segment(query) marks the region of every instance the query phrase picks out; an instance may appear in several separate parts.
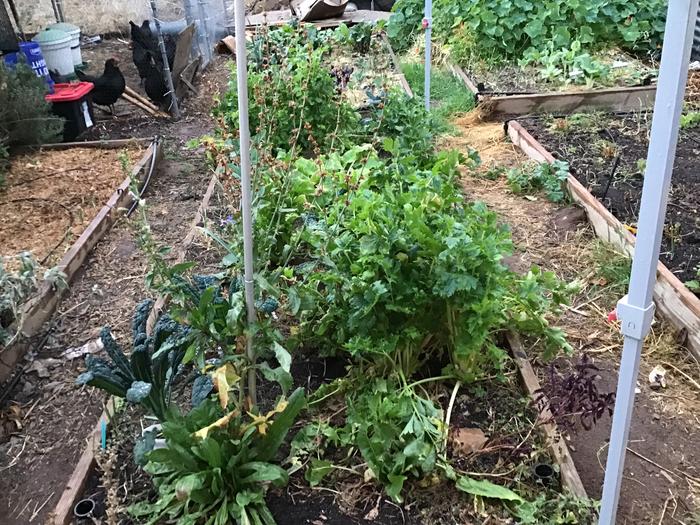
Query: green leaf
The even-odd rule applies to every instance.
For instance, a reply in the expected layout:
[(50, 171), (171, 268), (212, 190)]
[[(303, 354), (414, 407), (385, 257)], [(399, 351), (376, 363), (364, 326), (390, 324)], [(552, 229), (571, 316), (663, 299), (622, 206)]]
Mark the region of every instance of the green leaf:
[(152, 430), (145, 433), (139, 438), (137, 440), (134, 447), (134, 459), (137, 465), (144, 466), (147, 462), (147, 455), (154, 449), (155, 445), (156, 431)]
[(523, 498), (509, 489), (485, 480), (476, 480), (467, 476), (461, 476), (457, 478), (456, 485), (459, 490), (472, 495), (495, 499), (499, 499), (509, 501), (524, 502)]
[(203, 486), (203, 473), (195, 473), (184, 476), (176, 481), (175, 488), (176, 496), (178, 500), (182, 501), (189, 498), (191, 493), (195, 490), (201, 489)]
[(311, 486), (317, 486), (323, 479), (327, 475), (333, 470), (333, 466), (331, 462), (326, 460), (321, 460), (315, 458), (311, 460), (310, 464), (305, 473), (305, 479), (309, 482)]
[(241, 479), (241, 483), (245, 485), (249, 484), (253, 484), (266, 482), (270, 482), (277, 486), (282, 486), (287, 483), (288, 476), (286, 471), (278, 465), (265, 462), (251, 462), (244, 465), (241, 469), (247, 471), (252, 470), (253, 472)]
[(134, 381), (131, 385), (126, 394), (126, 398), (129, 402), (137, 404), (141, 402), (147, 398), (151, 394), (152, 384), (141, 381)]

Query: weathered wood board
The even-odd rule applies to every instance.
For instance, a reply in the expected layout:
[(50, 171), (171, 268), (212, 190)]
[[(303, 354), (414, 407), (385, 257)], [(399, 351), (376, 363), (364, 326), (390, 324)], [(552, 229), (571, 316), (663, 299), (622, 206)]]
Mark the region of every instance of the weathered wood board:
[[(162, 154), (160, 140), (154, 139), (143, 157), (132, 170), (130, 176), (123, 181), (77, 240), (65, 254), (56, 267), (66, 275), (66, 280), (70, 283), (87, 257), (97, 243), (111, 227), (118, 217), (120, 210), (133, 201), (129, 191), (132, 180), (140, 180), (142, 172), (159, 159)], [(49, 283), (43, 283), (36, 295), (23, 306), (22, 323), (18, 330), (18, 335), (13, 342), (0, 352), (0, 382), (4, 382), (11, 376), (20, 360), (29, 349), (32, 338), (36, 336), (45, 322), (51, 318), (64, 292), (55, 288)], [(82, 147), (121, 147), (134, 141), (123, 141), (88, 143), (77, 143)], [(59, 144), (47, 147), (53, 149), (71, 148), (72, 144)]]
[[(687, 334), (687, 346), (696, 359), (700, 360), (700, 299), (688, 289), (663, 263), (658, 262), (657, 279), (654, 289), (654, 298), (658, 311), (678, 330)], [(574, 201), (583, 207), (597, 236), (633, 257), (634, 252), (635, 237), (570, 173), (567, 181), (568, 189)], [(516, 121), (508, 121), (507, 132), (513, 143), (522, 149), (528, 157), (538, 162), (554, 162), (554, 156), (549, 152)]]

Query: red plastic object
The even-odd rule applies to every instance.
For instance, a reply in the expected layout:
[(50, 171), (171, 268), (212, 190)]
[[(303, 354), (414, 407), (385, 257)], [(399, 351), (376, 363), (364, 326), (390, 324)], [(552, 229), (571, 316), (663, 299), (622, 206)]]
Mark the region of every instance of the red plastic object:
[(79, 82), (75, 83), (58, 83), (54, 85), (54, 94), (46, 94), (45, 99), (49, 102), (55, 103), (72, 102), (79, 100), (91, 92), (94, 86), (91, 82)]
[(423, 29), (427, 29), (429, 26), (429, 22), (428, 20), (424, 18), (422, 21), (422, 27)]
[(617, 311), (616, 310), (612, 310), (612, 311), (608, 313), (607, 318), (608, 322), (612, 322), (611, 323), (618, 320), (617, 313)]

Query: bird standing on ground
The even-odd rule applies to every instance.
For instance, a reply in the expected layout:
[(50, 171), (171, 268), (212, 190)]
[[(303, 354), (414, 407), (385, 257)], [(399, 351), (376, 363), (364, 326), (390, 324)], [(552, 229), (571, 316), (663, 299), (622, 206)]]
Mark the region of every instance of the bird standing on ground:
[[(132, 55), (133, 61), (139, 73), (142, 89), (149, 77), (153, 75), (153, 66), (162, 71), (163, 62), (158, 40), (157, 36), (151, 30), (149, 20), (144, 20), (140, 26), (136, 25), (133, 21), (129, 21), (132, 45)], [(172, 69), (176, 50), (176, 40), (170, 35), (163, 35), (169, 67)]]
[(90, 76), (78, 70), (76, 73), (80, 80), (93, 83), (94, 87), (91, 93), (94, 104), (110, 107), (112, 114), (115, 114), (113, 106), (125, 91), (126, 84), (125, 79), (118, 66), (118, 61), (113, 58), (109, 58), (105, 63), (103, 74), (99, 77)]

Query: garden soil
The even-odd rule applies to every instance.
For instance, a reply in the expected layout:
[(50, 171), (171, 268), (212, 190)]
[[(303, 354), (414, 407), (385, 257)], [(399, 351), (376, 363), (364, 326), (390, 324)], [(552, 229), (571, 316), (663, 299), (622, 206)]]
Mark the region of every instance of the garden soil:
[[(520, 121), (535, 138), (557, 158), (569, 163), (572, 174), (621, 221), (632, 228), (636, 227), (644, 177), (643, 173), (649, 142), (651, 113), (633, 113), (616, 117), (604, 115), (591, 117), (552, 119), (533, 118)], [(697, 268), (700, 264), (700, 183), (697, 173), (700, 168), (700, 128), (681, 130), (673, 173), (660, 260), (683, 281), (694, 280), (697, 276)], [(611, 179), (616, 156), (620, 162)]]
[[(63, 300), (46, 331), (37, 338), (27, 359), (20, 366), (24, 370), (7, 394), (2, 406), (0, 433), (0, 524), (11, 525), (46, 522), (57, 502), (85, 446), (85, 439), (96, 423), (105, 401), (103, 393), (91, 388), (76, 388), (74, 380), (84, 368), (82, 357), (69, 361), (60, 357), (66, 349), (79, 347), (97, 338), (100, 328), (110, 324), (119, 342), (129, 345), (130, 320), (134, 307), (148, 295), (144, 282), (147, 265), (138, 247), (135, 221), (120, 219), (96, 247), (72, 284), (67, 297)], [(226, 87), (229, 70), (228, 60), (218, 56), (198, 81), (199, 95), (183, 104), (183, 118), (177, 122), (153, 118), (121, 101), (117, 105), (118, 118), (100, 119), (85, 139), (121, 138), (163, 136), (165, 155), (144, 194), (153, 236), (159, 242), (177, 249), (188, 230), (211, 176), (202, 151), (188, 149), (187, 142), (211, 131), (214, 127), (209, 115), (212, 98)], [(99, 64), (112, 55), (118, 57), (128, 79), (136, 75), (128, 46), (118, 39), (84, 50), (84, 55), (91, 64)], [(124, 179), (118, 166), (112, 170), (120, 181)]]
[(125, 154), (130, 167), (138, 162), (145, 151), (141, 146), (116, 149), (74, 148), (67, 150), (43, 150), (14, 157), (7, 174), (4, 189), (0, 195), (0, 256), (10, 256), (28, 250), (43, 266), (50, 267), (57, 263), (63, 255), (77, 239), (128, 175), (120, 167), (120, 159)]
[[(685, 349), (677, 344), (672, 331), (658, 318), (645, 345), (630, 437), (617, 524), (657, 523), (664, 524), (678, 523), (697, 515), (700, 502), (700, 440), (698, 413), (700, 406), (700, 392), (696, 387), (700, 374), (700, 366)], [(532, 263), (553, 271), (564, 280), (582, 279), (582, 290), (558, 322), (566, 331), (574, 350), (574, 356), (563, 360), (563, 368), (578, 361), (580, 354), (586, 353), (600, 369), (598, 387), (601, 392), (614, 391), (622, 344), (618, 326), (606, 322), (606, 313), (614, 308), (617, 296), (598, 291), (599, 278), (592, 273), (589, 257), (593, 238), (581, 211), (552, 204), (539, 194), (534, 201), (510, 193), (503, 179), (492, 181), (465, 173), (463, 185), (467, 199), (484, 201), (511, 228), (515, 245), (514, 255), (506, 262), (517, 271), (525, 271)], [(480, 173), (486, 173), (491, 166), (517, 167), (528, 161), (526, 157), (506, 140), (502, 124), (478, 123), (478, 117), (471, 115), (456, 122), (460, 134), (445, 140), (444, 146), (462, 149), (472, 147), (480, 152), (483, 163)], [(606, 416), (590, 432), (580, 428), (566, 437), (580, 475), (590, 497), (600, 498), (610, 430), (610, 419)], [(668, 371), (668, 386), (661, 391), (652, 389), (647, 378), (652, 368), (662, 362)], [(536, 357), (536, 341), (529, 349), (535, 365), (542, 365)], [(544, 367), (538, 366), (539, 375), (544, 376)]]

